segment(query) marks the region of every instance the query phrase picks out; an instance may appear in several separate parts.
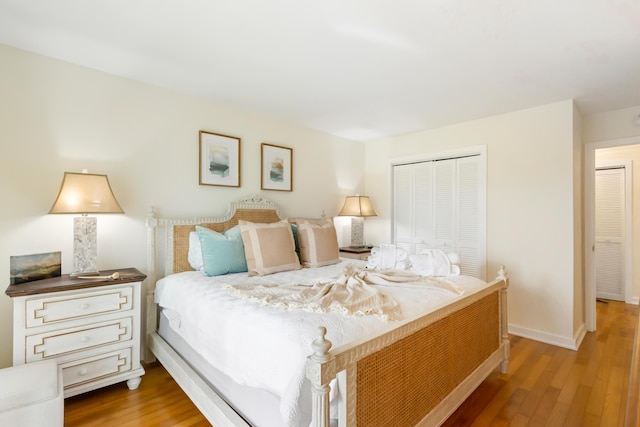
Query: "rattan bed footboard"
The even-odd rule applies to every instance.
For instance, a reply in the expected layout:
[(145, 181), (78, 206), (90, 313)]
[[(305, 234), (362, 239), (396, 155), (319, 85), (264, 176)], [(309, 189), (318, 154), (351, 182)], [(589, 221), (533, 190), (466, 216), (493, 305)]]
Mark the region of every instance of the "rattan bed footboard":
[(500, 277), (484, 290), (423, 317), (404, 324), (371, 340), (329, 351), (330, 344), (324, 336), (325, 330), (321, 328), (319, 337), (314, 343), (315, 353), (309, 358), (308, 377), (312, 381), (314, 393), (313, 426), (329, 426), (327, 385), (338, 372), (346, 370), (346, 409), (340, 416), (341, 425), (354, 426), (436, 426), (441, 424), (498, 365), (506, 372), (509, 353), (509, 344), (506, 329), (506, 290), (509, 281), (502, 272)]

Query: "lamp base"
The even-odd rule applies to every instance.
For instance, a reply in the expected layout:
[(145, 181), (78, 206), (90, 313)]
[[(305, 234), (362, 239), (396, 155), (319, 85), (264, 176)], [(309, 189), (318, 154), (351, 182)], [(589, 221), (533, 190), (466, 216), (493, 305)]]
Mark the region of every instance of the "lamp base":
[(74, 277), (81, 275), (95, 275), (98, 270), (96, 265), (97, 253), (97, 217), (82, 216), (74, 218), (74, 264), (73, 273), (69, 276)]
[(363, 230), (364, 218), (362, 217), (352, 217), (351, 222), (351, 242), (350, 247), (357, 248), (364, 247)]

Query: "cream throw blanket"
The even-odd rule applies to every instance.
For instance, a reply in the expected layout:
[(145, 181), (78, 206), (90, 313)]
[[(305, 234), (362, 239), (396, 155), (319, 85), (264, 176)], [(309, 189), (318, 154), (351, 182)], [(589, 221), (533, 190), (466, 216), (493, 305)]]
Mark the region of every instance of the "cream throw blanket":
[(379, 289), (370, 285), (395, 286), (425, 286), (459, 295), (463, 292), (452, 282), (445, 279), (430, 277), (423, 277), (409, 272), (392, 270), (368, 270), (359, 268), (354, 265), (350, 264), (345, 267), (343, 274), (334, 281), (309, 285), (228, 285), (234, 295), (259, 302), (264, 305), (288, 309), (303, 309), (316, 312), (342, 312), (349, 315), (379, 315), (385, 320), (398, 320), (402, 319), (400, 307), (394, 300)]

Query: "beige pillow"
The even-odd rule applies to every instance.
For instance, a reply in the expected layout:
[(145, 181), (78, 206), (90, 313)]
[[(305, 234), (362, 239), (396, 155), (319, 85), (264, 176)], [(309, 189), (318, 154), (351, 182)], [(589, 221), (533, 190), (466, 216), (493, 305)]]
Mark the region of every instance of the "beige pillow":
[(286, 220), (273, 223), (255, 223), (239, 220), (242, 240), (243, 241), (249, 276), (264, 275), (283, 271), (296, 270), (301, 268), (295, 249), (295, 245), (291, 226)]
[(340, 262), (339, 254), (339, 250), (336, 231), (332, 221), (326, 220), (318, 224), (313, 224), (305, 220), (297, 221), (298, 231), (298, 238), (300, 250), (300, 256), (303, 266), (308, 267), (319, 267)]

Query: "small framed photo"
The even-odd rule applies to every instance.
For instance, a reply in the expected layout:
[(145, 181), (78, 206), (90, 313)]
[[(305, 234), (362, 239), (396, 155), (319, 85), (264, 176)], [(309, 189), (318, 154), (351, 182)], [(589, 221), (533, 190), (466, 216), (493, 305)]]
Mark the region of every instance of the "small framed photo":
[(10, 256), (10, 284), (13, 285), (61, 276), (61, 251), (43, 253), (15, 256)]
[(240, 166), (241, 142), (240, 138), (200, 130), (199, 135), (200, 152), (199, 157), (199, 185), (206, 185), (236, 187), (240, 187)]
[(292, 191), (292, 149), (284, 147), (263, 143), (261, 145), (261, 190)]

